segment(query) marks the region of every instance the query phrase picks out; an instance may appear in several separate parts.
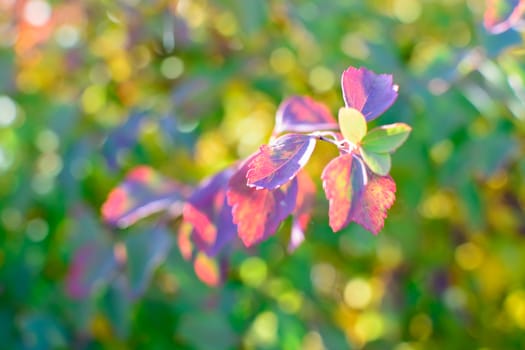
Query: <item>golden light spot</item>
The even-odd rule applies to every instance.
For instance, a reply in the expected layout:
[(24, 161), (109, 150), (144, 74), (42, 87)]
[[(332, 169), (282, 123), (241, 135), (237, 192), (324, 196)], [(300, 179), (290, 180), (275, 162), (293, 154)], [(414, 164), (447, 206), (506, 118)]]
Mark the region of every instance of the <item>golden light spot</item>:
[(380, 241), (377, 249), (377, 253), (379, 261), (388, 268), (394, 268), (402, 262), (403, 258), (403, 254), (401, 249), (398, 243), (393, 241)]
[(239, 271), (240, 277), (244, 284), (255, 288), (261, 285), (265, 280), (267, 276), (267, 266), (264, 260), (257, 257), (250, 257), (242, 262)]
[(323, 66), (316, 66), (310, 71), (309, 78), (309, 83), (312, 88), (319, 93), (325, 92), (333, 88), (335, 81), (335, 76), (333, 72), (329, 69)]
[(273, 312), (267, 311), (258, 315), (252, 325), (248, 333), (246, 341), (251, 345), (257, 346), (271, 346), (275, 344), (277, 340), (278, 320), (276, 315)]
[(193, 28), (199, 27), (206, 19), (206, 12), (202, 5), (197, 2), (193, 0), (182, 0), (178, 2), (177, 9), (180, 14), (185, 18), (189, 26)]
[(281, 294), (277, 297), (277, 300), (281, 309), (285, 312), (291, 314), (297, 313), (301, 308), (303, 301), (302, 295), (298, 292), (293, 290), (289, 290)]
[(231, 12), (225, 11), (220, 14), (217, 18), (216, 16), (215, 27), (222, 35), (227, 36), (233, 36), (238, 30), (236, 19)]
[(310, 276), (314, 287), (317, 291), (321, 293), (328, 294), (332, 292), (335, 286), (336, 277), (336, 273), (335, 268), (331, 265), (327, 263), (318, 263), (312, 267)]
[(467, 242), (457, 247), (455, 251), (455, 259), (458, 265), (465, 270), (473, 270), (477, 268), (482, 264), (484, 255), (482, 250), (475, 244), (471, 242)]
[(342, 51), (349, 57), (364, 60), (370, 55), (370, 51), (365, 40), (361, 36), (354, 33), (347, 33), (342, 39), (340, 45)]
[(179, 58), (175, 56), (171, 56), (164, 59), (162, 62), (160, 67), (162, 75), (169, 79), (175, 79), (179, 77), (184, 71), (184, 62)]
[(393, 4), (393, 10), (395, 15), (401, 22), (406, 23), (412, 23), (416, 21), (421, 15), (422, 11), (422, 7), (421, 3), (417, 0), (395, 0)]
[(301, 349), (304, 350), (325, 350), (325, 347), (321, 336), (318, 332), (312, 331), (306, 334), (303, 339)]
[(276, 49), (271, 53), (270, 58), (270, 65), (272, 69), (276, 72), (280, 74), (285, 74), (290, 72), (295, 67), (296, 63), (295, 57), (291, 50), (285, 47), (281, 47)]
[(415, 338), (419, 340), (426, 340), (432, 333), (433, 328), (432, 321), (428, 315), (424, 314), (419, 314), (410, 319), (409, 330), (410, 334)]
[(452, 212), (454, 205), (453, 200), (450, 195), (443, 191), (438, 191), (433, 194), (427, 196), (420, 205), (418, 209), (422, 216), (429, 219), (437, 219), (449, 217)]
[(352, 308), (357, 309), (363, 309), (367, 307), (370, 303), (372, 299), (372, 289), (370, 284), (365, 279), (361, 278), (354, 278), (347, 283), (344, 290), (344, 300), (346, 304)]
[(490, 178), (488, 179), (487, 184), (491, 189), (496, 190), (503, 188), (507, 183), (508, 181), (508, 177), (507, 172), (503, 171), (500, 171)]
[(356, 335), (364, 342), (368, 342), (379, 338), (384, 332), (384, 321), (380, 314), (376, 312), (367, 312), (358, 316), (354, 328)]
[(443, 164), (447, 160), (448, 160), (454, 148), (452, 141), (448, 139), (440, 141), (435, 144), (431, 147), (430, 154), (432, 160), (437, 164)]
[(83, 109), (85, 113), (90, 114), (94, 114), (100, 111), (104, 106), (106, 102), (106, 94), (105, 87), (100, 85), (91, 85), (86, 89), (82, 95), (81, 100)]
[(114, 81), (119, 82), (127, 81), (130, 77), (132, 70), (127, 56), (122, 53), (111, 58), (108, 64), (110, 73)]
[(515, 290), (506, 297), (504, 305), (506, 312), (519, 328), (525, 329), (525, 291), (521, 290)]

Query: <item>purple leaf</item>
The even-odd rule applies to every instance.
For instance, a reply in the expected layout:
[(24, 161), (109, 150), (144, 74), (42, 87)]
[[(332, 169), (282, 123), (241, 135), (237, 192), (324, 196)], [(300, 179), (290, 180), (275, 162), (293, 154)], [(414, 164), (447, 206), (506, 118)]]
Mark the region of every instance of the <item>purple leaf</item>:
[(228, 204), (232, 207), (233, 222), (238, 226), (238, 234), (242, 241), (248, 247), (265, 239), (269, 236), (275, 233), (279, 225), (294, 209), (297, 192), (297, 181), (294, 180), (290, 183), (275, 190), (259, 189), (247, 186), (246, 181), (246, 175), (249, 168), (248, 165), (253, 160), (254, 154), (243, 163), (238, 171), (234, 173), (229, 182), (229, 189), (227, 193)]
[(95, 240), (87, 243), (76, 250), (66, 278), (66, 288), (67, 292), (72, 298), (79, 299), (87, 297), (93, 293), (97, 289), (108, 283), (114, 276), (117, 272), (117, 261), (114, 254), (113, 248), (109, 243), (102, 240)]
[(274, 135), (287, 131), (302, 132), (309, 132), (321, 130), (337, 130), (338, 126), (329, 109), (324, 104), (317, 102), (309, 97), (304, 96), (293, 96), (282, 102), (277, 111), (276, 116), (276, 122), (274, 130)]
[(136, 297), (142, 294), (145, 290), (156, 267), (160, 265), (166, 258), (172, 244), (172, 237), (165, 227), (156, 227), (150, 232), (141, 232), (132, 234), (127, 238), (125, 243), (127, 254), (127, 273), (130, 291), (132, 297)]
[(304, 171), (299, 172), (297, 176), (298, 190), (295, 209), (293, 213), (293, 217), (290, 241), (288, 247), (288, 251), (291, 252), (295, 250), (304, 240), (305, 236), (305, 231), (309, 223), (315, 200), (316, 187), (309, 175)]
[(116, 169), (118, 165), (118, 154), (129, 149), (136, 144), (138, 139), (137, 136), (140, 130), (143, 121), (147, 115), (146, 113), (141, 113), (133, 112), (124, 123), (113, 130), (107, 137), (102, 147), (102, 152), (105, 157), (108, 164), (111, 169)]
[(104, 220), (109, 224), (123, 228), (131, 225), (140, 219), (160, 211), (169, 209), (172, 216), (179, 216), (182, 210), (182, 205), (188, 191), (186, 187), (164, 177), (155, 172), (152, 168), (145, 166), (138, 166), (128, 173), (123, 183), (111, 191), (108, 196), (101, 209)]
[(193, 227), (193, 237), (200, 249), (205, 251), (210, 256), (215, 256), (223, 246), (234, 238), (237, 231), (237, 227), (233, 222), (232, 213), (232, 209), (228, 204), (226, 200), (226, 194), (228, 182), (234, 170), (229, 168), (206, 180), (196, 189), (185, 204), (183, 210), (183, 215), (184, 221), (190, 223)]
[(248, 165), (249, 169), (247, 173), (247, 185), (268, 189), (274, 189), (290, 181), (305, 164), (309, 159), (315, 147), (316, 141), (315, 137), (301, 134), (288, 134), (278, 138), (269, 145), (263, 145)]
[(392, 75), (384, 74), (377, 74), (362, 67), (358, 69), (353, 67), (350, 67), (343, 72), (341, 79), (344, 100), (347, 107), (355, 108), (363, 114), (367, 121), (375, 119), (393, 104), (397, 97), (397, 85), (393, 85)]

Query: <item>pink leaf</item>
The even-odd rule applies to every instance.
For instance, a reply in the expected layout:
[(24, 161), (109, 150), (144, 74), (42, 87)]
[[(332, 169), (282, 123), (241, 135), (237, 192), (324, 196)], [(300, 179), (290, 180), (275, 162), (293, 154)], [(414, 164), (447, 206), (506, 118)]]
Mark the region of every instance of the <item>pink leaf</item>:
[(234, 174), (230, 180), (227, 195), (228, 204), (232, 207), (233, 222), (237, 224), (238, 234), (244, 244), (248, 247), (265, 239), (276, 231), (279, 225), (287, 216), (291, 214), (294, 208), (297, 192), (297, 183), (295, 180), (285, 186), (274, 190), (262, 189), (256, 189), (252, 187), (248, 187), (246, 183), (246, 175), (254, 154), (243, 163), (238, 171)]
[(304, 132), (309, 132), (321, 130), (336, 130), (338, 126), (330, 111), (324, 104), (317, 102), (309, 97), (303, 96), (293, 96), (281, 103), (276, 114), (276, 122), (274, 130), (274, 134), (278, 134), (285, 131)]
[(336, 232), (347, 226), (349, 222), (354, 221), (373, 233), (376, 234), (382, 229), (387, 210), (391, 207), (395, 199), (396, 185), (390, 176), (378, 176), (368, 170), (361, 159), (352, 154), (344, 154), (332, 160), (325, 168), (322, 175), (324, 191), (329, 202), (329, 223), (332, 229)]
[(316, 187), (309, 175), (304, 171), (299, 172), (297, 176), (298, 190), (295, 209), (293, 213), (293, 217), (290, 241), (288, 247), (288, 251), (291, 252), (295, 250), (304, 240), (306, 229), (309, 223), (315, 200)]
[(203, 252), (198, 252), (193, 262), (194, 266), (194, 270), (197, 276), (201, 281), (210, 286), (217, 286), (222, 283), (225, 278), (226, 270), (225, 272), (226, 266), (216, 259), (210, 257)]
[(486, 0), (486, 9), (484, 15), (484, 25), (487, 30), (493, 34), (499, 34), (504, 32), (517, 25), (525, 12), (525, 0)]
[(129, 226), (142, 218), (163, 210), (170, 209), (173, 215), (179, 215), (181, 211), (183, 201), (189, 190), (185, 187), (156, 173), (152, 168), (145, 166), (138, 166), (129, 172), (124, 181), (117, 187), (112, 190), (103, 204), (101, 210), (104, 220), (110, 224), (124, 228)]
[(393, 84), (392, 75), (384, 74), (377, 74), (362, 67), (358, 69), (353, 67), (350, 67), (343, 72), (341, 79), (344, 100), (347, 107), (355, 108), (363, 114), (368, 122), (376, 118), (392, 105), (398, 95), (397, 90), (397, 86)]
[(188, 199), (183, 209), (183, 215), (184, 221), (190, 223), (193, 227), (194, 236), (193, 237), (201, 250), (205, 250), (208, 255), (213, 256), (227, 243), (235, 237), (237, 229), (233, 221), (231, 213), (232, 209), (227, 203), (226, 198), (227, 185), (232, 173), (232, 169), (227, 169), (202, 182), (199, 186)]
[(309, 159), (315, 147), (316, 139), (311, 136), (300, 134), (287, 134), (277, 139), (271, 144), (262, 146), (252, 159), (248, 165), (249, 169), (247, 173), (247, 185), (268, 189), (274, 189), (284, 184), (289, 182), (306, 163)]

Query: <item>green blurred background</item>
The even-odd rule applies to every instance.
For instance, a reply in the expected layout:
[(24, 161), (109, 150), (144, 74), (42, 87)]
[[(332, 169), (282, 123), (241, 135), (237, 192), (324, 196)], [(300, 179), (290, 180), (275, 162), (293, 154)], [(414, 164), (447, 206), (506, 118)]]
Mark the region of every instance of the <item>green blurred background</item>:
[[(265, 1), (261, 0), (142, 0), (94, 1), (0, 0), (0, 347), (7, 349), (362, 349), (525, 349), (525, 107), (525, 63), (522, 35), (512, 30), (493, 37), (482, 27), (484, 0)], [(88, 298), (72, 299), (64, 289), (74, 250), (85, 240), (119, 240), (130, 235), (147, 235), (155, 221), (143, 221), (130, 230), (112, 231), (100, 220), (100, 207), (110, 190), (136, 165), (149, 164), (165, 175), (192, 185), (252, 152), (269, 139), (278, 103), (292, 94), (307, 94), (337, 110), (343, 103), (338, 78), (349, 65), (366, 67), (380, 73), (392, 73), (401, 90), (397, 101), (374, 125), (402, 121), (414, 126), (408, 142), (394, 155), (392, 175), (398, 185), (397, 198), (382, 232), (376, 237), (354, 224), (334, 235), (327, 224), (327, 207), (318, 176), (336, 150), (320, 145), (308, 168), (318, 184), (317, 207), (304, 244), (292, 255), (285, 252), (290, 221), (276, 235), (250, 251), (238, 246), (229, 253), (231, 260), (227, 281), (219, 287), (208, 287), (196, 278), (190, 263), (183, 261), (176, 246), (153, 274), (143, 294), (133, 298), (126, 297), (118, 277), (102, 281)]]

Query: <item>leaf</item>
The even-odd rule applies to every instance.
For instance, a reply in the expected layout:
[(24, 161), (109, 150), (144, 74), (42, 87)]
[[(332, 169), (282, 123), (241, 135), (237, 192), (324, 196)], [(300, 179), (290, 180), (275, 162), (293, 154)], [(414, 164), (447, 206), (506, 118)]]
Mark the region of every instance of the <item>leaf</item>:
[(350, 67), (343, 72), (341, 80), (343, 95), (345, 101), (346, 107), (354, 108), (360, 111), (368, 122), (376, 118), (392, 105), (397, 98), (397, 85), (393, 84), (392, 75), (386, 74), (377, 74), (362, 67), (358, 69), (353, 67)]
[(355, 222), (374, 234), (377, 234), (383, 228), (385, 220), (387, 216), (387, 211), (393, 204), (395, 200), (396, 184), (390, 176), (380, 176), (373, 174), (369, 174), (367, 183), (364, 190), (360, 195), (358, 199), (352, 207), (350, 220)]
[(499, 34), (504, 32), (517, 25), (521, 19), (525, 11), (525, 1), (521, 0), (487, 0), (487, 6), (484, 15), (484, 26), (491, 34)]
[(391, 158), (390, 154), (386, 153), (380, 153), (370, 152), (363, 148), (361, 151), (361, 155), (366, 164), (370, 169), (374, 173), (383, 176), (388, 174), (391, 168)]
[(344, 138), (354, 144), (358, 144), (363, 138), (367, 132), (367, 124), (365, 119), (361, 112), (353, 108), (340, 108), (338, 116), (339, 122), (339, 126), (342, 134)]
[(392, 153), (406, 141), (412, 129), (409, 125), (402, 123), (396, 123), (394, 124), (384, 125), (373, 129), (364, 137), (361, 143), (363, 148), (370, 152), (383, 153)]
[(108, 283), (116, 273), (117, 261), (114, 256), (113, 247), (107, 242), (99, 240), (95, 240), (87, 243), (76, 250), (66, 278), (66, 286), (67, 292), (72, 298), (79, 299), (88, 297), (97, 289)]
[(227, 199), (228, 203), (232, 208), (233, 222), (238, 226), (238, 234), (245, 246), (249, 247), (263, 240), (275, 232), (280, 224), (294, 209), (297, 192), (297, 180), (293, 180), (290, 184), (274, 190), (262, 189), (258, 189), (246, 186), (246, 175), (249, 169), (249, 165), (256, 155), (252, 155), (241, 165), (239, 169), (231, 178), (229, 182), (229, 189), (227, 193)]
[(173, 216), (179, 215), (182, 210), (182, 205), (189, 189), (156, 173), (153, 169), (147, 166), (138, 166), (129, 172), (124, 181), (110, 192), (101, 209), (103, 218), (109, 224), (123, 228), (127, 227), (139, 220), (156, 212), (168, 209)]
[(362, 165), (361, 167), (353, 154), (343, 154), (329, 162), (323, 171), (321, 176), (326, 197), (329, 201), (329, 224), (333, 231), (336, 232), (347, 226), (350, 220), (349, 216), (354, 198), (356, 198), (355, 193), (361, 191), (364, 187), (366, 176), (366, 171)]
[(332, 160), (325, 168), (322, 173), (323, 185), (326, 196), (329, 201), (329, 223), (333, 231), (336, 232), (347, 226), (349, 222), (354, 221), (376, 235), (383, 228), (386, 211), (392, 206), (395, 199), (396, 185), (390, 176), (380, 176), (370, 173), (359, 158), (352, 154), (344, 154)]
[(132, 297), (138, 297), (144, 292), (149, 282), (154, 271), (166, 258), (172, 244), (172, 237), (165, 227), (160, 226), (155, 228), (150, 232), (143, 232), (132, 234), (126, 239), (125, 243), (127, 254), (127, 274), (129, 283), (129, 287)]
[(211, 257), (207, 256), (204, 252), (199, 252), (196, 256), (194, 262), (194, 269), (196, 274), (199, 279), (205, 283), (210, 286), (218, 286), (222, 281), (224, 277), (224, 270), (217, 261)]
[(272, 190), (281, 186), (289, 182), (308, 161), (315, 147), (316, 141), (315, 137), (299, 134), (287, 134), (277, 139), (270, 145), (263, 145), (248, 164), (247, 181), (248, 186), (253, 186)]
[(293, 217), (290, 240), (287, 251), (292, 252), (304, 241), (306, 229), (309, 223), (312, 212), (314, 207), (316, 188), (314, 183), (308, 174), (303, 170), (297, 174), (297, 185), (298, 189), (295, 209), (293, 213)]
[(237, 231), (237, 227), (233, 222), (232, 213), (232, 209), (228, 204), (226, 200), (226, 194), (228, 182), (234, 170), (229, 168), (202, 182), (199, 186), (188, 199), (183, 208), (183, 217), (184, 221), (190, 223), (193, 227), (193, 237), (201, 250), (205, 250), (208, 255), (212, 256), (216, 255), (223, 246), (234, 238)]
[(285, 131), (292, 132), (310, 132), (322, 130), (336, 130), (338, 127), (330, 111), (324, 104), (317, 102), (309, 97), (303, 96), (293, 96), (282, 102), (277, 111), (276, 116), (276, 123), (274, 129), (274, 135), (281, 133)]
[(193, 234), (194, 228), (190, 223), (186, 221), (182, 221), (179, 228), (177, 238), (177, 242), (182, 256), (185, 260), (189, 260), (192, 256), (195, 247), (191, 238)]
[(102, 147), (102, 152), (110, 168), (115, 169), (118, 167), (118, 156), (124, 151), (126, 151), (132, 147), (137, 143), (139, 132), (144, 120), (147, 116), (147, 114), (143, 112), (133, 112), (124, 123), (113, 130), (107, 137)]

